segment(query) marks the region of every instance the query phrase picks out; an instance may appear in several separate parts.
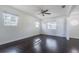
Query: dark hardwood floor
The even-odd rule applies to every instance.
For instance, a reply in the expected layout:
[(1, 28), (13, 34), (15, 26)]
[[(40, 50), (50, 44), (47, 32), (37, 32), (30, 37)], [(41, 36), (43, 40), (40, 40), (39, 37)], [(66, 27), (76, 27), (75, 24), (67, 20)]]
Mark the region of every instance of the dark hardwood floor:
[(79, 53), (79, 39), (71, 38), (68, 42), (68, 52), (71, 53)]
[(76, 40), (72, 39), (68, 41), (68, 39), (67, 41), (64, 37), (60, 37), (45, 35), (37, 35), (39, 36), (35, 36), (30, 38), (24, 39), (17, 41), (5, 44), (0, 46), (0, 53), (67, 53), (70, 52), (68, 53), (75, 52), (79, 52), (79, 40)]

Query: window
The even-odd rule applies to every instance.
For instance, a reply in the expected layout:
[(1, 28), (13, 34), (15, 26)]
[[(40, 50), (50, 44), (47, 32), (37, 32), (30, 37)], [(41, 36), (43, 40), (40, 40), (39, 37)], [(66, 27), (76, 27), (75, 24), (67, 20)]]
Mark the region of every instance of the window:
[(47, 23), (48, 27), (48, 29), (56, 29), (56, 22), (52, 22), (54, 23)]
[(6, 26), (17, 26), (18, 20), (18, 16), (11, 14), (7, 13), (3, 13), (3, 18), (5, 27)]
[(35, 22), (35, 27), (38, 28), (40, 24), (39, 22)]

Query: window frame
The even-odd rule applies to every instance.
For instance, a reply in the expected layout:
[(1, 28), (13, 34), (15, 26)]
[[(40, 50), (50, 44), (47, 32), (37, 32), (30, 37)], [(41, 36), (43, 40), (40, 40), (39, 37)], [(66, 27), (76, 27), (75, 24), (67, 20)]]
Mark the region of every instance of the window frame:
[[(8, 12), (4, 12), (2, 13), (3, 21), (4, 22), (4, 26), (17, 26), (18, 25), (18, 20), (19, 20), (19, 18), (18, 15), (13, 14)], [(7, 17), (10, 17), (11, 19), (7, 19)], [(12, 17), (16, 17), (13, 19)], [(7, 19), (7, 20), (6, 19)]]

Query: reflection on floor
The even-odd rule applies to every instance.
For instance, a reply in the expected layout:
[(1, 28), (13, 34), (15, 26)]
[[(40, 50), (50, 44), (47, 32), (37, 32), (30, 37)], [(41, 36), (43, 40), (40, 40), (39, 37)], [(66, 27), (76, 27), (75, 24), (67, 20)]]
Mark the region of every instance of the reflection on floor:
[(71, 53), (79, 53), (79, 39), (75, 39), (73, 38), (71, 40), (70, 38), (68, 45), (69, 45), (68, 48), (69, 46), (68, 52)]
[(65, 38), (52, 36), (42, 35), (40, 35), (38, 36), (27, 39), (22, 40), (24, 41), (18, 43), (11, 46), (5, 47), (7, 48), (0, 49), (0, 52), (3, 53), (61, 53), (72, 52), (76, 52), (74, 53), (79, 52), (79, 40), (74, 40), (74, 39), (67, 41)]

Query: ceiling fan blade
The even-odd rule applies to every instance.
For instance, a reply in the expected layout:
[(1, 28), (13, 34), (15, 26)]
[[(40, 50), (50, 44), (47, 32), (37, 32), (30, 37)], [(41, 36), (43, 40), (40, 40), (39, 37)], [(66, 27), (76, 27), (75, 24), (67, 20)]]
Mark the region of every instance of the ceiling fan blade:
[(47, 14), (52, 14), (50, 13), (44, 13)]
[(43, 10), (42, 13), (44, 13), (48, 11), (49, 10)]
[(45, 12), (49, 11), (47, 10), (43, 11)]

